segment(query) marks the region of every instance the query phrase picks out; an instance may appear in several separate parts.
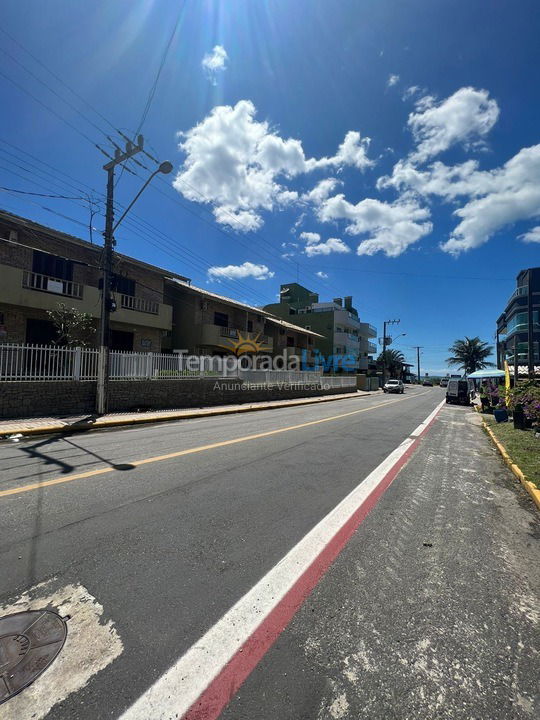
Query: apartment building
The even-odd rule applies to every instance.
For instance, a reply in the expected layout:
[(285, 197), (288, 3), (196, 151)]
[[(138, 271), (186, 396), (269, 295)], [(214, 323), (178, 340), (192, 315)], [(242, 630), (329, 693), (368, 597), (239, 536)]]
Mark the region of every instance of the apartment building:
[(516, 289), (509, 299), (504, 311), (497, 320), (497, 366), (502, 369), (506, 359), (511, 367), (517, 364), (518, 374), (531, 376), (535, 374), (540, 377), (540, 267), (522, 270), (517, 276), (517, 285)]
[(356, 363), (353, 370), (365, 372), (373, 365), (373, 355), (376, 351), (376, 345), (370, 340), (377, 335), (376, 328), (370, 324), (360, 320), (358, 312), (352, 305), (352, 295), (341, 298), (335, 298), (330, 302), (320, 302), (318, 294), (296, 283), (289, 283), (280, 287), (280, 302), (264, 306), (266, 311), (306, 329), (315, 332), (320, 336), (314, 341), (314, 349), (326, 358), (344, 355), (353, 357)]
[[(101, 275), (100, 266), (102, 247), (4, 211), (0, 211), (0, 342), (47, 344), (56, 340), (56, 330), (46, 311), (55, 310), (62, 303), (69, 307), (90, 314), (97, 328), (100, 313), (101, 296), (100, 283)], [(110, 340), (112, 349), (159, 352), (170, 343), (172, 327), (173, 308), (164, 296), (165, 277), (175, 277), (182, 282), (188, 279), (119, 253), (114, 254), (113, 294), (117, 308), (111, 315), (111, 333)]]
[(200, 288), (178, 278), (167, 278), (165, 297), (173, 309), (172, 332), (167, 347), (171, 350), (186, 350), (189, 354), (200, 355), (223, 356), (231, 353), (252, 355), (262, 353), (274, 356), (281, 355), (290, 360), (294, 355), (299, 359), (306, 359), (309, 366), (314, 364), (313, 348), (316, 341), (323, 339), (318, 333), (276, 317), (264, 310)]

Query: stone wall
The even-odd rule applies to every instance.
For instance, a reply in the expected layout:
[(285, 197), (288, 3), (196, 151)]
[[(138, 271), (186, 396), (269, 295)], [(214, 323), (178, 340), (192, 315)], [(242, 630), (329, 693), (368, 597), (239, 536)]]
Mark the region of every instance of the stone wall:
[(47, 382), (37, 381), (29, 382), (0, 382), (0, 417), (5, 418), (30, 417), (81, 414), (92, 412), (95, 404), (95, 382), (55, 381)]
[[(297, 387), (287, 385), (270, 387), (244, 384), (239, 379), (203, 378), (187, 378), (174, 380), (113, 381), (109, 383), (110, 397), (109, 412), (121, 412), (150, 409), (162, 409), (187, 408), (308, 397), (356, 392), (356, 388), (335, 388), (323, 390), (315, 383)], [(95, 406), (95, 382), (82, 382), (70, 381), (48, 382), (0, 382), (0, 417), (5, 418), (53, 416), (93, 413)]]

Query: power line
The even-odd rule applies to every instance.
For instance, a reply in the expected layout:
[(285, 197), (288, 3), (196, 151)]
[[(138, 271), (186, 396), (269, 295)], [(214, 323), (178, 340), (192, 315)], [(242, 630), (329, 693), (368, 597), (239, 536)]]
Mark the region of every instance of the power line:
[(84, 198), (69, 196), (40, 193), (25, 191), (13, 188), (9, 188), (4, 186), (0, 186), (0, 190), (6, 191), (12, 193), (42, 197), (59, 199), (76, 200), (81, 200)]
[[(97, 110), (50, 69), (21, 43), (0, 27), (2, 32), (45, 69), (59, 82), (108, 124), (114, 128), (114, 126), (101, 112)], [(10, 78), (0, 71), (3, 76), (63, 122), (83, 137), (95, 147), (103, 152), (99, 146), (85, 133), (60, 115), (54, 110), (18, 83)], [(160, 75), (179, 23), (181, 15), (180, 12), (166, 47), (153, 85), (141, 120), (144, 123), (152, 102)], [(302, 274), (312, 276), (316, 285), (324, 285), (334, 292), (342, 292), (328, 283), (323, 282), (312, 272), (306, 270), (303, 265)], [(102, 134), (103, 130), (68, 101), (61, 97), (61, 99)], [(44, 81), (23, 65), (19, 61), (15, 60), (20, 65), (33, 77), (44, 85), (57, 96), (62, 97)], [(211, 224), (213, 228), (242, 244), (237, 236), (224, 230), (214, 220)], [(255, 237), (264, 241), (275, 255), (276, 249), (261, 233), (257, 233)], [(206, 202), (213, 204), (211, 200), (205, 196), (198, 190), (185, 181), (181, 181), (192, 188)], [(175, 200), (185, 209), (189, 207), (179, 202), (178, 195), (175, 195)], [(279, 257), (278, 261), (275, 257), (273, 261), (283, 264), (284, 258)], [(237, 219), (232, 213), (225, 211), (229, 215), (238, 223)], [(196, 213), (192, 212), (198, 219), (204, 219)], [(253, 246), (250, 246), (250, 251), (253, 251)], [(123, 168), (129, 171), (124, 164)], [(297, 266), (297, 261), (293, 262)], [(140, 123), (139, 128), (143, 126)]]

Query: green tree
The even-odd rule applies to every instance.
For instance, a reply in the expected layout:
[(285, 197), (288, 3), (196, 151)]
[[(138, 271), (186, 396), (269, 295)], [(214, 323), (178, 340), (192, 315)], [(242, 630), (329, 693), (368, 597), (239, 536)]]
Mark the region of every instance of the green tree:
[(455, 365), (462, 369), (468, 375), (479, 370), (494, 366), (494, 363), (487, 361), (487, 358), (493, 354), (493, 347), (485, 342), (481, 341), (479, 337), (470, 338), (465, 336), (465, 338), (456, 340), (449, 350), (452, 355), (445, 361), (450, 365)]
[(92, 317), (89, 313), (82, 312), (74, 308), (67, 307), (64, 303), (59, 303), (55, 310), (47, 311), (47, 314), (54, 324), (57, 334), (57, 338), (55, 344), (62, 346), (72, 347), (93, 345), (96, 331)]
[[(404, 356), (400, 351), (393, 349), (387, 349), (384, 353), (384, 357), (386, 364), (387, 377), (398, 379), (402, 379), (403, 367), (405, 360)], [(378, 369), (382, 371), (383, 365), (383, 355), (382, 351), (376, 361)]]

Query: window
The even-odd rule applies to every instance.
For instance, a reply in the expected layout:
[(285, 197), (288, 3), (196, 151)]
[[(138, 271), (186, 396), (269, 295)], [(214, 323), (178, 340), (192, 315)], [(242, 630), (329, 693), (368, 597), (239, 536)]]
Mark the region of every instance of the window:
[(221, 327), (228, 327), (229, 321), (228, 314), (216, 311), (215, 313), (214, 311), (214, 324)]
[[(514, 332), (526, 332), (528, 329), (528, 312), (522, 312), (514, 315), (507, 323), (507, 336)], [(540, 320), (540, 311), (533, 311), (533, 326), (538, 327)]]
[(247, 323), (247, 331), (249, 332), (253, 332), (253, 322), (252, 320), (248, 320)]
[(287, 347), (294, 347), (295, 344), (293, 336), (287, 336), (286, 341), (286, 343)]
[(135, 281), (127, 277), (114, 274), (112, 280), (112, 289), (117, 292), (121, 294), (131, 296), (135, 296)]
[(33, 255), (32, 271), (36, 273), (56, 279), (70, 281), (73, 279), (73, 262), (64, 258), (52, 254), (34, 250)]

